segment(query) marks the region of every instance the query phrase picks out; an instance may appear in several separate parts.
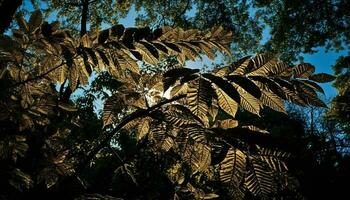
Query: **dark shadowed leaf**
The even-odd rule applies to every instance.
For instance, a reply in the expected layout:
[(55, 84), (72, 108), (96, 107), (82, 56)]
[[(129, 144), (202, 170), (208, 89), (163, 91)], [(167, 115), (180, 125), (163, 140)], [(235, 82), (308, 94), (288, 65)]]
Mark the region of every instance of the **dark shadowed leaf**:
[(102, 30), (99, 34), (98, 39), (98, 43), (103, 44), (106, 42), (109, 37), (110, 33), (110, 29), (104, 29), (106, 30)]
[(120, 39), (123, 34), (125, 29), (123, 25), (119, 24), (117, 25), (115, 25), (110, 28), (111, 32), (110, 31), (111, 36), (116, 37), (118, 39)]
[(213, 83), (214, 83), (221, 89), (230, 97), (235, 101), (239, 103), (240, 101), (240, 95), (234, 87), (234, 86), (227, 81), (226, 82), (223, 78), (207, 73), (202, 76), (208, 79)]
[(34, 11), (30, 17), (29, 22), (29, 30), (32, 31), (33, 31), (41, 25), (42, 21), (42, 14), (40, 10), (35, 10), (37, 11)]
[(247, 78), (237, 75), (229, 75), (231, 76), (227, 76), (227, 79), (232, 82), (233, 82), (241, 87), (246, 91), (256, 98), (258, 98), (259, 99), (261, 95), (261, 91), (260, 90), (252, 81)]
[(331, 82), (331, 81), (335, 80), (336, 77), (333, 76), (329, 74), (324, 73), (320, 73), (318, 74), (314, 74), (309, 77), (310, 80), (320, 83), (324, 83)]

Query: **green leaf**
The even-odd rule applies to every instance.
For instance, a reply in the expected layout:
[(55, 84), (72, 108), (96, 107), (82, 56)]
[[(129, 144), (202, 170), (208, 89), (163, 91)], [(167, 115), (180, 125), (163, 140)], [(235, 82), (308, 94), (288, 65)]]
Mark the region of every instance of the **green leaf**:
[(144, 118), (144, 120), (143, 118), (139, 124), (138, 123), (137, 132), (137, 140), (139, 141), (145, 137), (149, 131), (150, 129), (150, 119), (148, 118)]
[(210, 165), (211, 161), (210, 147), (208, 145), (201, 143), (196, 142), (193, 144), (186, 144), (182, 150), (182, 159), (187, 163), (188, 163), (191, 168), (191, 170), (192, 174), (193, 174), (207, 170), (208, 166)]
[(212, 71), (216, 74), (215, 75), (223, 77), (224, 76), (226, 76), (230, 74), (235, 75), (240, 75), (244, 74), (244, 69), (239, 69), (242, 65), (244, 63), (250, 62), (250, 56), (246, 56), (246, 57), (240, 59), (232, 63), (231, 65), (227, 66), (214, 70)]
[(102, 59), (103, 63), (108, 66), (110, 63), (109, 59), (108, 58), (104, 52), (105, 51), (99, 50), (101, 49), (96, 49), (96, 51), (101, 59)]
[(269, 90), (273, 93), (282, 98), (285, 99), (285, 95), (282, 90), (282, 89), (276, 82), (271, 79), (267, 77), (259, 76), (249, 76), (250, 79), (254, 81), (255, 81), (256, 84), (262, 84), (262, 86), (258, 86), (264, 90)]
[(181, 51), (179, 47), (175, 44), (167, 42), (163, 42), (167, 47), (174, 51), (178, 53), (181, 53)]
[(70, 70), (71, 69), (73, 68), (73, 64), (74, 60), (73, 61), (74, 52), (72, 52), (69, 48), (64, 45), (61, 45), (62, 53), (64, 58), (65, 58), (66, 64)]
[(290, 157), (290, 155), (289, 153), (277, 150), (273, 150), (261, 147), (257, 147), (259, 151), (259, 155), (258, 157), (265, 162), (266, 162), (270, 169), (277, 172), (282, 172), (288, 170), (288, 169), (285, 162), (282, 160), (284, 160)]
[(325, 94), (323, 89), (317, 84), (311, 81), (307, 80), (299, 80), (299, 81), (304, 83), (306, 85), (312, 88), (314, 88), (312, 89), (323, 94)]
[[(142, 57), (139, 60), (143, 61), (152, 65), (157, 65), (159, 61), (158, 62), (159, 55), (157, 51), (155, 48), (151, 48), (151, 52), (147, 47), (151, 47), (150, 45), (146, 46), (139, 43), (135, 45), (136, 48), (138, 53), (140, 53)], [(156, 51), (157, 53), (155, 53)]]
[(239, 86), (235, 86), (237, 87), (237, 90), (240, 96), (240, 106), (244, 109), (250, 112), (259, 116), (260, 116), (261, 103), (260, 100), (251, 95), (240, 87)]
[(90, 48), (84, 48), (84, 49), (91, 59), (95, 67), (99, 66), (98, 65), (98, 59), (94, 51)]
[(263, 104), (263, 105), (268, 107), (276, 111), (281, 112), (286, 114), (286, 110), (285, 109), (283, 100), (277, 95), (272, 92), (265, 90), (263, 90), (261, 95), (260, 100)]
[(265, 130), (259, 128), (259, 127), (252, 125), (247, 125), (240, 127), (243, 129), (248, 129), (250, 131), (256, 132), (264, 134), (269, 134), (269, 132)]
[(151, 42), (152, 46), (153, 44), (155, 48), (160, 50), (161, 51), (166, 54), (168, 54), (168, 52), (169, 52), (167, 47), (161, 43), (157, 42), (153, 41), (155, 42)]
[[(244, 190), (241, 186), (241, 184), (244, 180), (246, 167), (247, 163), (246, 155), (241, 150), (231, 147), (228, 151), (225, 158), (219, 165), (219, 171), (220, 181), (224, 184), (225, 184), (227, 188), (233, 196), (233, 198), (243, 199), (244, 195)], [(236, 189), (236, 192), (232, 192), (235, 191)]]
[(159, 54), (157, 49), (152, 44), (145, 41), (139, 41), (139, 43), (143, 45), (152, 55), (154, 58), (159, 59)]
[(66, 111), (69, 112), (76, 112), (77, 111), (77, 107), (76, 109), (73, 105), (71, 105), (64, 103), (60, 102), (58, 105), (60, 109), (61, 107), (61, 109)]
[(237, 120), (231, 119), (226, 119), (224, 120), (217, 120), (217, 125), (215, 125), (219, 128), (226, 129), (235, 128), (237, 127), (239, 122)]
[(192, 124), (197, 124), (202, 123), (201, 119), (199, 118), (191, 112), (191, 110), (184, 106), (175, 104), (176, 105), (171, 105), (167, 106), (167, 109), (164, 114), (165, 116), (166, 121), (170, 123), (174, 126), (182, 126)]
[(141, 73), (140, 72), (140, 69), (136, 61), (133, 59), (126, 53), (122, 51), (118, 51), (117, 56), (118, 60), (117, 58), (115, 62), (116, 63), (120, 65), (122, 70), (128, 69), (129, 70), (137, 74)]
[(176, 78), (181, 77), (195, 73), (199, 72), (199, 70), (197, 69), (181, 68), (174, 68), (169, 70), (162, 75), (165, 77), (169, 77)]
[(151, 30), (150, 29), (147, 25), (146, 27), (143, 27), (135, 29), (135, 31), (133, 35), (134, 41), (137, 42), (141, 42), (141, 40), (146, 39), (150, 39)]

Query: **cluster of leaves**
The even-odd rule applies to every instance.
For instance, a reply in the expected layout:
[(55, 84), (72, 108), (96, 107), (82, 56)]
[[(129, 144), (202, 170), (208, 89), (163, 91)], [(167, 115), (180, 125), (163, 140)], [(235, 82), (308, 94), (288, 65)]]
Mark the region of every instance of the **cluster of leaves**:
[(338, 95), (332, 100), (332, 104), (331, 108), (327, 114), (329, 118), (335, 121), (341, 128), (344, 132), (345, 133), (350, 133), (350, 125), (348, 121), (348, 119), (350, 116), (350, 110), (348, 101), (350, 94), (350, 83), (349, 85), (350, 79), (350, 56), (346, 56), (344, 57), (340, 57), (337, 61), (337, 62), (333, 67), (334, 71), (336, 76), (337, 74), (337, 78), (333, 85), (338, 91)]
[[(128, 132), (136, 134), (136, 142), (151, 147), (153, 152), (172, 152), (180, 160), (168, 169), (168, 177), (176, 187), (173, 198), (185, 196), (198, 199), (217, 198), (216, 189), (199, 188), (193, 181), (194, 178), (204, 174), (210, 181), (212, 173), (218, 173), (219, 181), (226, 189), (228, 196), (242, 199), (248, 193), (266, 198), (272, 195), (279, 189), (288, 187), (288, 178), (284, 161), (289, 154), (268, 146), (269, 134), (252, 124), (246, 124), (236, 120), (236, 115), (239, 110), (249, 112), (259, 116), (264, 106), (280, 112), (285, 112), (284, 100), (303, 105), (326, 106), (318, 99), (317, 92), (323, 92), (321, 87), (316, 84), (333, 80), (332, 76), (325, 74), (314, 74), (315, 68), (309, 64), (303, 63), (292, 67), (279, 61), (269, 54), (259, 54), (255, 56), (242, 58), (228, 66), (218, 68), (209, 73), (201, 73), (197, 70), (179, 67), (171, 69), (164, 73), (141, 71), (137, 62), (142, 61), (153, 65), (170, 56), (183, 63), (187, 60), (194, 60), (202, 53), (213, 59), (216, 51), (230, 53), (229, 46), (232, 36), (220, 27), (216, 27), (205, 33), (195, 30), (188, 30), (166, 27), (152, 31), (148, 28), (125, 28), (120, 24), (105, 30), (88, 33), (77, 39), (71, 36), (68, 30), (61, 30), (56, 22), (51, 23), (43, 22), (40, 11), (35, 11), (27, 22), (21, 16), (17, 17), (19, 29), (13, 30), (12, 36), (0, 36), (1, 80), (5, 85), (1, 91), (1, 122), (2, 138), (0, 148), (1, 161), (10, 175), (5, 181), (21, 190), (43, 182), (48, 189), (56, 184), (60, 177), (76, 176), (86, 164), (93, 164), (92, 159), (105, 147), (109, 147), (110, 140), (122, 129)], [(62, 91), (66, 85), (73, 91), (80, 85), (88, 85), (88, 79), (93, 72), (101, 73), (105, 71), (119, 82), (118, 87), (105, 102), (102, 117), (104, 134), (87, 143), (66, 139), (74, 136), (70, 133), (79, 127), (83, 114), (72, 114), (76, 109), (64, 100)], [(28, 154), (41, 160), (28, 175), (20, 167), (24, 164), (16, 162), (20, 156), (28, 159)], [(129, 165), (124, 164), (122, 169), (132, 175)], [(56, 85), (60, 86), (60, 91), (55, 90)], [(25, 138), (31, 138), (29, 143)]]
[(174, 1), (164, 0), (153, 3), (149, 0), (135, 1), (136, 8), (139, 9), (143, 8), (144, 13), (140, 14), (136, 20), (137, 24), (148, 25), (152, 24), (156, 26), (168, 24), (185, 28), (192, 28), (205, 29), (217, 25), (221, 25), (227, 30), (232, 31), (235, 36), (232, 44), (232, 48), (236, 53), (242, 53), (242, 56), (261, 50), (270, 52), (274, 52), (285, 61), (296, 61), (301, 53), (313, 53), (318, 51), (317, 47), (324, 47), (330, 50), (347, 50), (349, 46), (349, 27), (347, 22), (350, 18), (348, 11), (350, 5), (347, 0), (336, 0), (331, 2), (325, 1), (311, 0), (307, 2), (302, 0), (298, 0), (291, 2), (280, 0), (252, 0), (248, 1), (234, 0), (220, 0), (216, 1), (204, 0), (178, 0)]
[(185, 28), (187, 29), (192, 28), (203, 30), (211, 27), (220, 25), (226, 30), (231, 31), (235, 37), (232, 40), (232, 49), (235, 53), (237, 55), (243, 56), (258, 50), (260, 41), (262, 37), (263, 25), (259, 20), (250, 13), (250, 1), (228, 0), (211, 1), (209, 0), (196, 0), (198, 1), (186, 0), (175, 1), (169, 0), (161, 0), (154, 4), (151, 0), (134, 1), (134, 3), (137, 11), (142, 11), (136, 19), (136, 24), (144, 26), (145, 25), (161, 26), (168, 25)]
[(299, 53), (313, 53), (317, 51), (314, 47), (324, 47), (329, 50), (348, 50), (350, 38), (349, 29), (347, 22), (350, 18), (349, 14), (347, 11), (350, 6), (349, 1), (343, 0), (337, 0), (332, 2), (312, 0), (307, 2), (300, 0), (291, 2), (276, 0), (259, 0), (252, 2), (256, 8), (256, 14), (260, 20), (271, 28), (271, 37), (266, 44), (265, 48), (279, 53), (284, 59), (291, 60), (295, 60)]
[[(212, 167), (219, 170), (221, 182), (226, 184), (229, 190), (235, 198), (244, 198), (246, 190), (255, 195), (267, 197), (277, 190), (276, 173), (282, 173), (287, 168), (282, 160), (288, 157), (287, 153), (255, 146), (259, 141), (260, 137), (269, 137), (267, 132), (252, 125), (240, 125), (235, 118), (239, 109), (259, 115), (263, 107), (268, 107), (279, 112), (285, 113), (284, 101), (289, 101), (302, 105), (325, 106), (323, 102), (318, 99), (317, 92), (324, 92), (315, 82), (325, 82), (333, 80), (333, 77), (327, 74), (314, 74), (315, 69), (312, 65), (304, 63), (293, 67), (278, 61), (269, 54), (259, 54), (253, 57), (246, 57), (228, 66), (216, 69), (211, 73), (199, 73), (199, 70), (184, 68), (171, 69), (163, 74), (163, 83), (160, 92), (163, 93), (168, 90), (171, 98), (181, 97), (176, 103), (165, 106), (160, 110), (150, 112), (148, 117), (130, 122), (125, 128), (136, 130), (137, 139), (140, 143), (146, 140), (162, 151), (172, 151), (179, 155), (184, 165), (190, 167), (191, 177)], [(105, 102), (104, 121), (107, 125), (114, 122), (109, 117), (119, 115), (120, 109), (116, 112), (111, 109), (122, 104), (114, 95)], [(186, 182), (184, 177), (178, 175), (173, 182), (182, 185)], [(148, 104), (137, 104), (142, 109), (147, 109)], [(266, 140), (262, 140), (260, 145), (267, 145)], [(209, 198), (202, 192), (200, 198)], [(154, 76), (151, 80), (155, 80)]]

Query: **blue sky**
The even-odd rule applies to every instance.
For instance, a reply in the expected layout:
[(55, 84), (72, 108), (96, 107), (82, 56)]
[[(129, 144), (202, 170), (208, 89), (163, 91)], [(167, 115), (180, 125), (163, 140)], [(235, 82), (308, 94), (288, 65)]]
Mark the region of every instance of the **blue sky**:
[[(338, 57), (340, 56), (344, 56), (348, 55), (347, 51), (343, 50), (338, 52), (332, 51), (325, 52), (325, 48), (317, 48), (318, 52), (313, 54), (304, 54), (304, 62), (307, 62), (313, 64), (316, 68), (316, 73), (320, 73), (322, 72), (326, 73), (333, 74), (332, 67), (335, 63)], [(337, 93), (337, 92), (335, 88), (331, 86), (331, 83), (324, 83), (326, 84), (321, 84), (321, 85), (325, 91), (326, 94), (325, 97), (327, 99), (334, 97)]]

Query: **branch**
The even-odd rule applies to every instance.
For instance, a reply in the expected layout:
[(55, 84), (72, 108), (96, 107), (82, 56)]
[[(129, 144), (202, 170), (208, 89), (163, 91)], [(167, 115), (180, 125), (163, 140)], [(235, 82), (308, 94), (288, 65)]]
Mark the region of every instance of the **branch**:
[(59, 95), (60, 99), (62, 99), (63, 91), (64, 91), (64, 87), (67, 81), (67, 79), (65, 79), (63, 83), (61, 85), (59, 91)]
[(211, 130), (215, 134), (216, 138), (217, 136), (223, 139), (230, 144), (236, 144), (237, 140), (242, 141), (250, 145), (258, 145), (263, 147), (272, 148), (279, 148), (283, 147), (288, 149), (294, 146), (296, 141), (292, 140), (283, 140), (270, 134), (262, 133), (254, 131), (244, 128), (232, 128), (228, 129), (212, 128)]
[(187, 96), (185, 95), (180, 95), (170, 99), (168, 99), (157, 104), (147, 109), (143, 109), (137, 110), (124, 118), (115, 128), (105, 135), (107, 135), (107, 137), (100, 142), (77, 166), (72, 176), (76, 176), (80, 171), (84, 169), (87, 164), (92, 160), (99, 151), (108, 145), (110, 141), (116, 133), (117, 133), (128, 123), (140, 117), (146, 116), (156, 109), (157, 109), (166, 104), (176, 101), (185, 97)]
[(81, 23), (80, 36), (84, 36), (82, 35), (86, 34), (87, 30), (88, 12), (89, 8), (89, 2), (87, 1), (83, 1), (82, 7), (81, 18)]
[(11, 88), (16, 87), (23, 84), (27, 83), (31, 81), (37, 80), (43, 78), (47, 75), (53, 71), (57, 69), (67, 63), (63, 62), (62, 63), (55, 67), (51, 69), (44, 73), (32, 78), (29, 78), (25, 80), (15, 83), (14, 84), (9, 86), (8, 88)]
[(79, 3), (67, 2), (68, 5), (76, 7), (80, 7), (84, 4), (80, 3)]
[(98, 1), (99, 0), (92, 0), (87, 3), (92, 4)]
[(122, 166), (124, 163), (124, 162), (122, 158), (120, 156), (113, 148), (113, 146), (112, 148), (109, 144), (108, 148), (112, 153), (118, 160), (121, 164)]
[[(79, 7), (83, 6), (83, 3), (78, 3), (70, 2), (65, 3), (71, 6)], [(98, 1), (99, 0), (92, 0), (87, 2), (88, 4), (92, 4)]]

